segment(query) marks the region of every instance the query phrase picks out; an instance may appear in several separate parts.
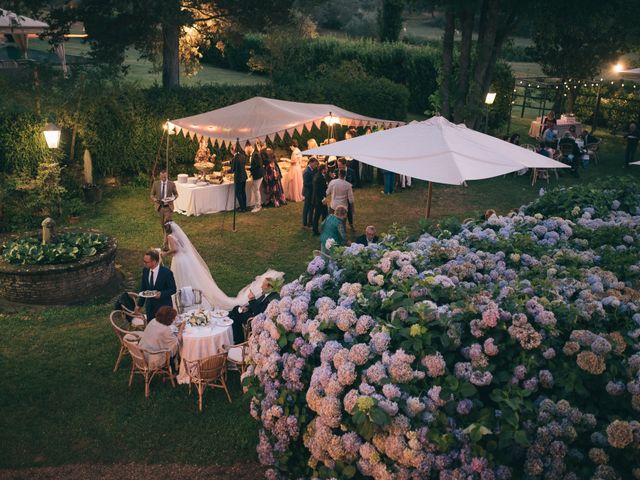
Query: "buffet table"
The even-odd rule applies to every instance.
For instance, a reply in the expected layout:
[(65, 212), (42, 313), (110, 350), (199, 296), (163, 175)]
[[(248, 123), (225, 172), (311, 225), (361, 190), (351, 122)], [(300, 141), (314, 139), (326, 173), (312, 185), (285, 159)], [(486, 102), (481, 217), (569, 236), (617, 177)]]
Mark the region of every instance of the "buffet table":
[[(174, 203), (175, 212), (190, 216), (234, 210), (234, 183), (200, 185), (176, 182), (176, 187), (178, 192), (178, 196)], [(248, 180), (246, 184), (247, 202), (247, 206), (255, 206), (256, 200), (252, 186), (252, 180)]]

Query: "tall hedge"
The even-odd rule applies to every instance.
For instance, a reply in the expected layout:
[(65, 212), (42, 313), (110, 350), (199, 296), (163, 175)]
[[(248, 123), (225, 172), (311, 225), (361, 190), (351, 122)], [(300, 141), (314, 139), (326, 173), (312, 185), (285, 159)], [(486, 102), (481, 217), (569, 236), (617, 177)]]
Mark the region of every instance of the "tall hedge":
[[(331, 69), (347, 61), (355, 61), (362, 65), (367, 73), (374, 77), (382, 77), (405, 86), (411, 92), (408, 107), (411, 112), (421, 113), (430, 106), (429, 98), (437, 89), (437, 69), (439, 54), (433, 47), (409, 45), (397, 42), (393, 43), (387, 42), (383, 43), (367, 40), (340, 39), (335, 37), (322, 36), (314, 39), (289, 38), (289, 42), (279, 47), (286, 50), (285, 60), (288, 64), (273, 66), (273, 79), (276, 84), (289, 84), (302, 78), (311, 79), (316, 77), (319, 65)], [(223, 67), (248, 71), (250, 60), (260, 58), (267, 62), (276, 55), (270, 55), (265, 36), (252, 34), (240, 40), (225, 42), (223, 55), (215, 46), (204, 56), (203, 61)], [(296, 62), (289, 62), (293, 58)]]

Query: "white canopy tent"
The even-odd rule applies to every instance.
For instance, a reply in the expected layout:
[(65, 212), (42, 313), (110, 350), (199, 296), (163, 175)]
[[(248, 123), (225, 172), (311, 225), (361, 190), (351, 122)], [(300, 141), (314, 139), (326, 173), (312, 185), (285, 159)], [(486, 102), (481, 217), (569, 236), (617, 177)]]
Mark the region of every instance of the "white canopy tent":
[(49, 27), (47, 23), (22, 16), (16, 14), (7, 10), (0, 9), (0, 34), (7, 34), (12, 35), (16, 44), (23, 53), (26, 59), (28, 47), (28, 39), (30, 34), (36, 35), (41, 33)]
[(429, 196), (427, 213), (430, 209), (431, 191), (431, 182), (459, 185), (465, 181), (490, 178), (528, 168), (569, 168), (564, 164), (499, 139), (468, 128), (464, 125), (456, 125), (441, 117), (437, 116), (421, 122), (414, 122), (398, 128), (378, 132), (323, 146), (302, 152), (306, 154), (349, 156), (370, 165), (400, 174), (429, 181)]
[(261, 97), (254, 98), (212, 111), (185, 118), (168, 121), (167, 126), (170, 131), (198, 139), (207, 138), (222, 145), (238, 140), (243, 143), (249, 141), (272, 139), (277, 135), (281, 137), (285, 134), (301, 133), (305, 129), (309, 131), (314, 126), (319, 127), (323, 122), (331, 128), (335, 124), (350, 126), (375, 126), (389, 128), (404, 124), (403, 122), (379, 119), (360, 115), (329, 104), (315, 104), (294, 102)]

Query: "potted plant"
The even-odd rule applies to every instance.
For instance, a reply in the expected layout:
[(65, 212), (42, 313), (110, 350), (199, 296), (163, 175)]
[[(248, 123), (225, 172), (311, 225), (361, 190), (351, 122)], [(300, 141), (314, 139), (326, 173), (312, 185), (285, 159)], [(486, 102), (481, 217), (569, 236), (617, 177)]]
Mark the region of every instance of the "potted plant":
[(93, 176), (92, 159), (89, 150), (85, 149), (83, 158), (84, 168), (84, 180), (85, 182), (82, 188), (83, 190), (85, 201), (88, 203), (99, 203), (102, 199), (102, 188), (93, 182)]
[(75, 224), (79, 223), (80, 219), (80, 215), (83, 209), (83, 205), (82, 201), (78, 198), (69, 198), (65, 204), (65, 209), (68, 215), (68, 220), (69, 224)]

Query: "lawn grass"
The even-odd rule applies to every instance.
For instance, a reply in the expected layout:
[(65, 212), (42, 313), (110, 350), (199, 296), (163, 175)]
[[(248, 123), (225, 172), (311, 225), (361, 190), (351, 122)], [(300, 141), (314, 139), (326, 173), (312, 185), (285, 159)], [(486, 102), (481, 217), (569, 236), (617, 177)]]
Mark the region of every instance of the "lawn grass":
[[(201, 70), (193, 76), (186, 76), (182, 70), (180, 77), (181, 85), (186, 86), (200, 84), (224, 84), (246, 86), (266, 83), (268, 80), (263, 76), (219, 68), (203, 64)], [(127, 67), (127, 79), (144, 87), (162, 83), (162, 72), (154, 72), (152, 63), (148, 60), (140, 59), (137, 50), (129, 49), (126, 54), (124, 65)], [(65, 50), (67, 55), (87, 56), (90, 48), (80, 39), (69, 39), (65, 44)], [(50, 51), (50, 45), (46, 41), (35, 39), (30, 41), (28, 48), (43, 51)]]
[[(232, 374), (232, 405), (227, 402), (222, 392), (205, 392), (205, 413), (198, 414), (194, 396), (188, 397), (186, 385), (175, 388), (154, 380), (150, 399), (145, 400), (141, 378), (136, 378), (132, 387), (127, 387), (129, 359), (117, 373), (111, 373), (118, 349), (117, 341), (107, 322), (113, 299), (104, 296), (87, 300), (86, 305), (34, 308), (3, 305), (0, 319), (6, 337), (0, 349), (0, 428), (4, 445), (0, 452), (0, 469), (75, 463), (168, 463), (225, 465), (256, 460), (257, 425), (248, 414), (248, 400), (242, 398), (236, 374)], [(268, 268), (283, 270), (290, 281), (303, 271), (313, 249), (319, 246), (316, 238), (300, 227), (302, 204), (238, 215), (237, 233), (231, 232), (231, 213), (191, 217), (175, 216), (211, 268), (214, 279), (230, 295)], [(147, 189), (139, 187), (122, 187), (107, 190), (104, 201), (82, 216), (81, 226), (99, 229), (118, 238), (118, 263), (128, 282), (137, 285), (142, 267), (141, 256), (146, 248), (161, 245), (161, 228), (150, 204)], [(509, 175), (489, 180), (470, 182), (468, 187), (434, 185), (432, 216), (478, 216), (489, 207), (503, 213), (535, 198), (541, 185), (531, 186), (529, 177)], [(356, 190), (356, 224), (359, 232), (369, 223), (384, 231), (396, 221), (417, 234), (425, 209), (426, 184), (417, 181), (412, 189), (385, 197), (378, 186)], [(563, 175), (557, 183), (568, 185), (604, 176), (628, 173), (640, 179), (640, 167), (622, 170), (622, 139), (604, 135), (601, 162), (576, 179)], [(529, 120), (514, 118), (511, 130), (520, 132), (525, 142)]]

